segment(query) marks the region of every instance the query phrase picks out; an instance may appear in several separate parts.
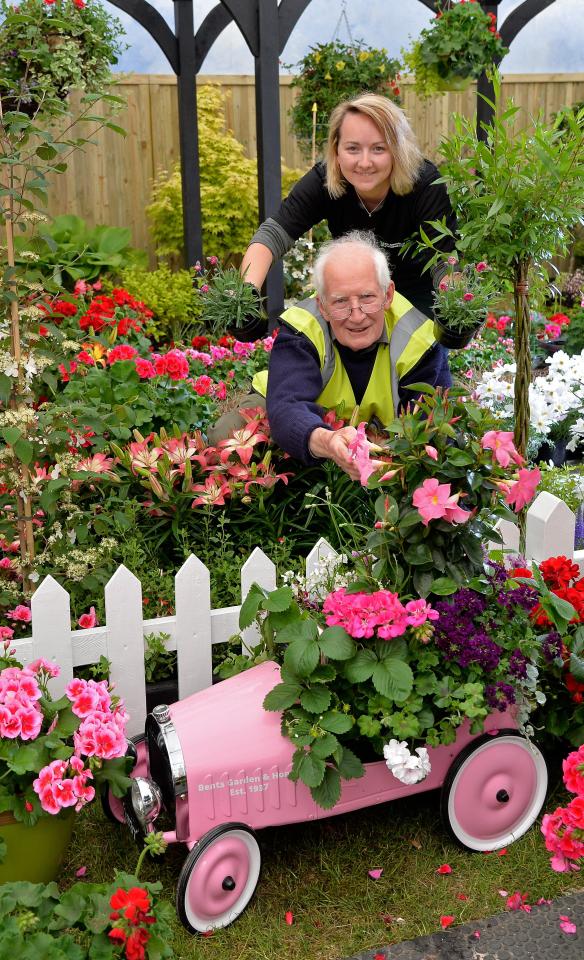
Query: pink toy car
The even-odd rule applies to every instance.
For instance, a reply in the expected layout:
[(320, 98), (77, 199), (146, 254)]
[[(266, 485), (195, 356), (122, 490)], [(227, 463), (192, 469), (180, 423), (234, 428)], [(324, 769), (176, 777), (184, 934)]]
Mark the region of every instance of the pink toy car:
[(137, 755), (131, 792), (121, 801), (110, 796), (103, 802), (110, 817), (127, 823), (135, 835), (155, 830), (155, 822), (163, 807), (175, 826), (163, 835), (169, 843), (184, 842), (189, 851), (177, 883), (177, 912), (186, 929), (194, 933), (227, 926), (237, 918), (249, 903), (259, 879), (261, 853), (254, 831), (266, 827), (320, 819), (442, 786), (442, 814), (451, 833), (460, 844), (473, 851), (495, 850), (513, 842), (533, 824), (543, 804), (547, 786), (547, 768), (541, 752), (518, 733), (509, 714), (493, 714), (488, 720), (488, 733), (473, 737), (464, 726), (452, 745), (429, 749), (432, 769), (424, 781), (409, 787), (393, 777), (383, 760), (366, 764), (363, 778), (343, 782), (341, 798), (330, 812), (317, 806), (305, 784), (288, 780), (293, 750), (291, 742), (280, 734), (280, 714), (263, 711), (263, 699), (279, 680), (279, 667), (270, 661), (167, 707), (159, 706), (146, 718), (145, 737), (135, 741)]

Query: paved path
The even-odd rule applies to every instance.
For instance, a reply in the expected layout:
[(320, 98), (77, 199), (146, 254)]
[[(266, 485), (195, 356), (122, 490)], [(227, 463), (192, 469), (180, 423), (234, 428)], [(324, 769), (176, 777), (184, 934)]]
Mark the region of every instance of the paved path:
[[(566, 895), (547, 904), (532, 907), (531, 913), (520, 911), (506, 911), (481, 921), (476, 921), (428, 936), (360, 953), (348, 960), (431, 960), (584, 960), (584, 892)], [(560, 915), (568, 917), (577, 927), (576, 934), (567, 934), (559, 927)]]

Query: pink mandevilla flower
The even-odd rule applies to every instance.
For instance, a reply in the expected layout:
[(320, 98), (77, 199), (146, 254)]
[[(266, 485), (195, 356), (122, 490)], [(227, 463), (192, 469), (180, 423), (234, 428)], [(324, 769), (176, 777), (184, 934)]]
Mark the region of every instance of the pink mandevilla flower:
[(444, 518), (447, 522), (454, 523), (465, 522), (471, 516), (470, 512), (462, 510), (458, 505), (459, 494), (451, 494), (451, 484), (440, 484), (436, 478), (427, 478), (420, 487), (415, 490), (413, 496), (413, 504), (418, 510), (423, 522), (427, 526), (431, 520)]
[(522, 466), (524, 460), (516, 449), (513, 440), (513, 433), (509, 431), (501, 431), (493, 430), (485, 433), (481, 440), (481, 445), (483, 449), (489, 449), (493, 451), (493, 458), (501, 466), (505, 468), (512, 462)]
[(358, 425), (355, 438), (349, 443), (348, 448), (351, 458), (355, 463), (359, 471), (361, 485), (366, 486), (370, 475), (374, 472), (377, 466), (375, 462), (370, 460), (369, 444), (365, 432), (366, 423), (363, 422)]
[(531, 470), (525, 469), (520, 469), (518, 473), (518, 480), (510, 487), (505, 495), (506, 502), (514, 507), (515, 512), (518, 512), (532, 500), (535, 494), (536, 488), (541, 479), (541, 473), (538, 467)]

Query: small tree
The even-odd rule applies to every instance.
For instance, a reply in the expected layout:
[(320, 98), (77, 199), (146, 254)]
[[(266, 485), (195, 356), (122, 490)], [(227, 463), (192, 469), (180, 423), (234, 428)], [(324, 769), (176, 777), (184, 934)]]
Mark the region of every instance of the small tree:
[[(518, 106), (502, 103), (500, 73), (494, 72), (494, 102), (483, 98), (494, 107), (494, 119), (485, 126), (486, 142), (478, 141), (474, 120), (455, 115), (455, 134), (442, 140), (441, 151), (445, 159), (440, 168), (458, 218), (459, 234), (456, 246), (462, 259), (473, 261), (486, 259), (504, 285), (513, 290), (515, 309), (515, 348), (517, 367), (515, 383), (515, 445), (525, 457), (529, 430), (529, 385), (531, 381), (529, 278), (531, 269), (544, 269), (552, 256), (567, 252), (572, 224), (581, 217), (584, 203), (584, 112), (563, 111), (547, 124), (542, 117), (533, 119), (528, 127), (516, 129)], [(439, 236), (452, 235), (443, 224), (434, 221)], [(432, 263), (440, 256), (436, 250)]]

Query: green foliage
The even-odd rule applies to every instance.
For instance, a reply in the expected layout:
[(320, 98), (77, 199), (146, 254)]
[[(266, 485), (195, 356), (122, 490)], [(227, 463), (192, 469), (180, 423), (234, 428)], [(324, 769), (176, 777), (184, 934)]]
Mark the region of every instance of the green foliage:
[(581, 353), (584, 349), (584, 308), (580, 307), (574, 307), (570, 312), (570, 324), (564, 330), (564, 335), (566, 339), (566, 350), (571, 355)]
[[(543, 267), (552, 255), (566, 252), (570, 237), (570, 226), (580, 216), (584, 200), (584, 111), (576, 115), (565, 114), (565, 127), (557, 121), (550, 125), (535, 117), (527, 128), (514, 129), (519, 108), (509, 104), (503, 105), (501, 97), (501, 77), (497, 72), (494, 76), (495, 100), (491, 104), (496, 112), (494, 118), (486, 127), (486, 143), (478, 140), (474, 121), (458, 115), (454, 117), (455, 133), (442, 141), (441, 150), (445, 160), (440, 169), (458, 219), (459, 236), (457, 247), (462, 260), (470, 261), (487, 260), (500, 279), (514, 281), (519, 261)], [(440, 235), (452, 235), (442, 224), (433, 222)], [(442, 254), (436, 252), (433, 262)]]
[(127, 228), (98, 225), (90, 229), (81, 217), (70, 214), (57, 216), (52, 223), (40, 227), (35, 237), (15, 237), (15, 261), (21, 267), (30, 264), (29, 250), (35, 255), (35, 265), (42, 275), (45, 286), (48, 290), (72, 289), (77, 280), (94, 281), (106, 273), (117, 274), (130, 262), (145, 258), (145, 254), (130, 247), (131, 231)]
[[(245, 156), (243, 145), (236, 140), (232, 132), (224, 130), (222, 93), (218, 87), (206, 85), (197, 90), (198, 107), (199, 150), (203, 245), (206, 251), (224, 261), (243, 254), (257, 226), (257, 163)], [(145, 209), (151, 223), (151, 232), (159, 254), (179, 256), (183, 251), (183, 225), (180, 168), (178, 164), (169, 177), (165, 171), (159, 174), (154, 184), (151, 204)], [(292, 178), (296, 179), (299, 173), (292, 171)]]
[[(144, 897), (148, 897), (148, 916), (152, 918), (145, 929), (146, 955), (153, 960), (174, 957), (174, 952), (170, 944), (172, 910), (166, 902), (155, 902), (162, 886), (159, 882), (151, 883), (140, 881), (136, 875), (118, 872), (115, 881), (108, 883), (77, 882), (61, 893), (56, 883), (34, 884), (24, 882), (3, 884), (0, 890), (0, 956), (5, 957), (49, 957), (53, 960), (113, 960), (120, 957), (120, 944), (107, 935), (115, 925), (111, 913), (110, 899), (118, 890), (129, 891), (139, 889)], [(138, 919), (136, 927), (144, 925), (137, 913)], [(124, 919), (117, 926), (124, 926)]]
[(177, 663), (177, 652), (168, 650), (166, 645), (171, 636), (167, 633), (160, 632), (147, 634), (145, 638), (145, 678), (148, 683), (168, 679), (176, 675)]
[(308, 52), (296, 65), (288, 67), (299, 72), (292, 82), (292, 87), (298, 89), (298, 95), (290, 112), (292, 130), (307, 157), (311, 156), (313, 121), (313, 104), (316, 104), (316, 146), (318, 153), (322, 153), (328, 134), (328, 121), (333, 108), (340, 102), (365, 92), (380, 93), (399, 103), (399, 90), (396, 80), (400, 66), (397, 60), (389, 58), (385, 49), (374, 49), (360, 40), (348, 44), (336, 39), (327, 43), (323, 43), (310, 47)]
[(237, 336), (237, 330), (242, 327), (249, 321), (262, 318), (261, 302), (256, 288), (245, 280), (236, 267), (224, 268), (218, 265), (206, 288), (201, 288), (200, 299), (202, 306), (202, 318), (205, 328), (216, 339), (231, 330)]
[(0, 92), (4, 110), (20, 110), (25, 113), (52, 113), (57, 101), (65, 98), (70, 90), (79, 89), (89, 93), (102, 92), (111, 79), (110, 70), (126, 47), (122, 40), (124, 31), (120, 21), (112, 17), (97, 0), (79, 6), (71, 0), (55, 0), (50, 4), (40, 0), (24, 0), (17, 5), (0, 0)]
[(581, 466), (564, 465), (563, 467), (554, 467), (540, 462), (541, 480), (537, 488), (539, 492), (547, 492), (552, 494), (565, 502), (575, 515), (584, 501), (584, 474)]
[(406, 66), (415, 76), (415, 87), (417, 95), (424, 97), (449, 89), (457, 89), (466, 81), (479, 77), (484, 70), (500, 61), (507, 52), (494, 25), (493, 18), (483, 10), (479, 3), (451, 3), (445, 0), (430, 26), (422, 30), (410, 49), (402, 52)]
[(193, 292), (193, 278), (191, 272), (187, 270), (172, 271), (167, 265), (163, 264), (154, 271), (130, 267), (121, 271), (121, 283), (130, 293), (144, 301), (154, 313), (148, 324), (147, 331), (159, 342), (169, 341), (180, 342), (201, 329), (201, 311), (200, 300)]

